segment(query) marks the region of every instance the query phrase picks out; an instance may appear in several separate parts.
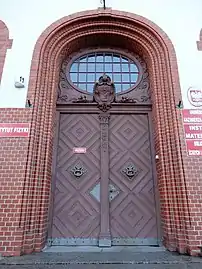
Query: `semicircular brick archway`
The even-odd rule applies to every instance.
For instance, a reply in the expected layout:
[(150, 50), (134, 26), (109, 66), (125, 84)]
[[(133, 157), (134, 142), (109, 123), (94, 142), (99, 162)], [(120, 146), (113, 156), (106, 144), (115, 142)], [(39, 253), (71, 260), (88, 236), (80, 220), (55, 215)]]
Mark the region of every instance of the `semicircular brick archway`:
[(107, 39), (108, 45), (120, 47), (137, 53), (143, 57), (147, 63), (150, 74), (151, 84), (153, 123), (153, 129), (156, 154), (160, 157), (156, 162), (160, 209), (163, 243), (169, 250), (177, 250), (182, 253), (188, 252), (191, 246), (186, 236), (187, 229), (186, 225), (189, 221), (189, 210), (185, 190), (186, 192), (185, 178), (183, 166), (183, 154), (185, 154), (185, 147), (180, 138), (183, 134), (179, 111), (176, 110), (176, 105), (181, 99), (176, 57), (172, 43), (163, 31), (149, 20), (133, 14), (109, 9), (98, 9), (74, 14), (57, 21), (44, 31), (37, 41), (33, 55), (30, 77), (28, 97), (33, 105), (32, 112), (32, 123), (26, 174), (26, 185), (34, 187), (24, 195), (24, 204), (26, 208), (22, 207), (21, 224), (25, 233), (22, 251), (26, 252), (39, 251), (45, 245), (48, 222), (48, 211), (50, 203), (51, 175), (51, 170), (54, 130), (56, 119), (57, 86), (61, 64), (67, 55), (76, 51), (93, 46), (105, 45)]

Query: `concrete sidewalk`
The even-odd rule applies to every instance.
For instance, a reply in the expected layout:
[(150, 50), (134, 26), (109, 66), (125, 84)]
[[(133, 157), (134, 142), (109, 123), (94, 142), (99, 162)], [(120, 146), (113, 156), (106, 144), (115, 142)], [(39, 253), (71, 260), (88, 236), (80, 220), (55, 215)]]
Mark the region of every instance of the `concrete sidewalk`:
[(114, 248), (101, 250), (85, 248), (68, 248), (60, 252), (56, 252), (63, 249), (53, 248), (37, 254), (27, 255), (19, 257), (5, 257), (0, 260), (0, 268), (3, 269), (50, 269), (97, 269), (169, 269), (202, 269), (202, 258), (198, 257), (192, 257), (169, 252), (159, 248), (145, 248)]

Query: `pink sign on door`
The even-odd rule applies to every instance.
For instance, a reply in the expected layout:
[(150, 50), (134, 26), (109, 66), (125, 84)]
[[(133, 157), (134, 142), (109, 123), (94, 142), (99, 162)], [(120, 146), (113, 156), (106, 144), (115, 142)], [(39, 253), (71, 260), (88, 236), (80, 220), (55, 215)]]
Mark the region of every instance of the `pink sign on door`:
[(86, 153), (86, 148), (79, 147), (77, 148), (73, 148), (73, 152), (76, 153)]

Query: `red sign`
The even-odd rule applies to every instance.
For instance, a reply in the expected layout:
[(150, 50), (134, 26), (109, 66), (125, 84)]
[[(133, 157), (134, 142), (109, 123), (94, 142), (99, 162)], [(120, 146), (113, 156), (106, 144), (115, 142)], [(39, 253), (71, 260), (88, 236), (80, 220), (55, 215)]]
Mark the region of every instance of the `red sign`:
[(188, 155), (191, 156), (202, 156), (202, 110), (196, 109), (191, 110), (187, 109), (184, 109), (183, 112), (183, 121), (184, 125), (185, 137), (187, 147)]
[(73, 148), (73, 152), (76, 153), (86, 153), (86, 148), (83, 148), (79, 147), (81, 148)]
[(29, 137), (30, 128), (30, 124), (28, 123), (0, 123), (0, 137)]

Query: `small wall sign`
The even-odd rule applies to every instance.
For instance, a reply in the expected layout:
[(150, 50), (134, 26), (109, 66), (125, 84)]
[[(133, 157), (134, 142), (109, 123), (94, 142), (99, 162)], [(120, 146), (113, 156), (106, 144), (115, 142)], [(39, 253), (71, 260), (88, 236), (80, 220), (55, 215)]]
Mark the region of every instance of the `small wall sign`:
[(187, 152), (189, 156), (202, 156), (202, 109), (184, 109), (183, 112), (183, 122), (185, 135), (185, 139), (187, 147)]
[(188, 94), (188, 99), (191, 105), (195, 106), (196, 107), (201, 107), (202, 105), (202, 89), (199, 89), (191, 87), (188, 89), (187, 96)]
[(74, 147), (76, 148), (73, 148), (73, 153), (86, 153), (86, 148), (82, 147), (77, 147), (79, 148)]
[(29, 137), (30, 129), (30, 123), (0, 123), (0, 137)]

